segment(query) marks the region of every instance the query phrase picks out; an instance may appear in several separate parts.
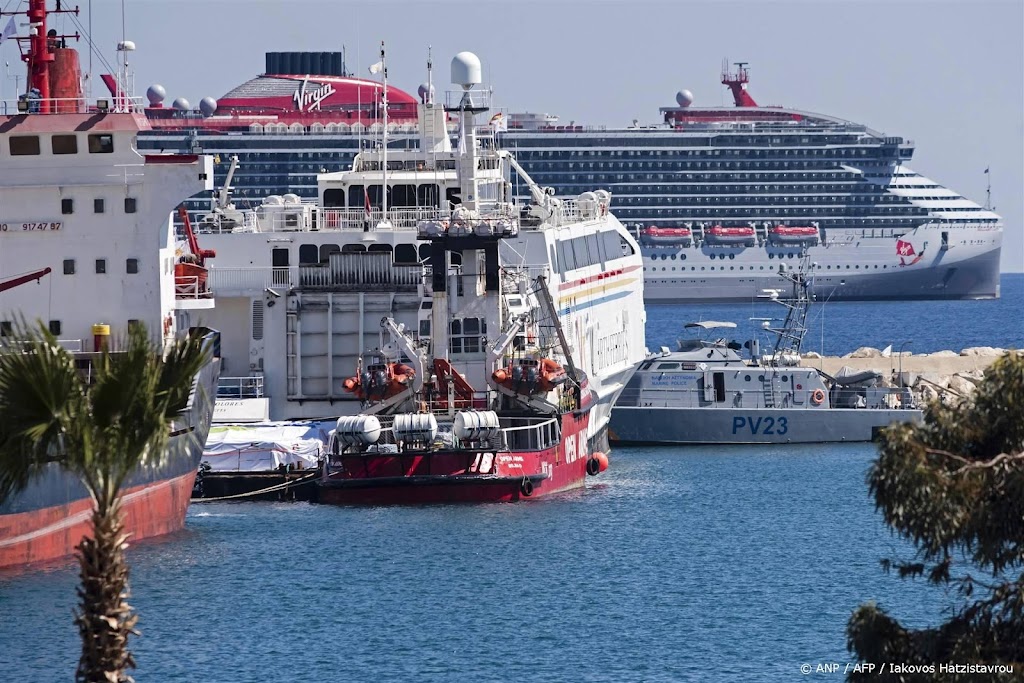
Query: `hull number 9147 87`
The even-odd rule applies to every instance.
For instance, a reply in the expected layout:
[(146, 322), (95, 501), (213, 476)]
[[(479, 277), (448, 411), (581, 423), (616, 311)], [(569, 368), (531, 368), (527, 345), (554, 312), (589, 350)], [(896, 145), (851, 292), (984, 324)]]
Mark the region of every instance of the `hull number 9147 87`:
[(62, 229), (63, 225), (61, 221), (51, 222), (38, 222), (31, 221), (27, 222), (14, 222), (10, 223), (0, 222), (0, 233), (19, 232), (25, 232), (32, 231), (36, 232), (49, 231), (58, 231)]
[(749, 433), (755, 435), (759, 434), (766, 435), (785, 435), (788, 431), (788, 421), (787, 417), (778, 417), (766, 416), (762, 417), (744, 416), (733, 417), (732, 430), (732, 434)]

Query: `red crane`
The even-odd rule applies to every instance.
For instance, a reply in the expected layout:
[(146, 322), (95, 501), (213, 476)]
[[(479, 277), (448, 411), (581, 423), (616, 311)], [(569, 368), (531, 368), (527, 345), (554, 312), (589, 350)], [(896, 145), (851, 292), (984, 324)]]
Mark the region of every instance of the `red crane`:
[(198, 261), (198, 265), (205, 267), (205, 259), (210, 258), (215, 258), (216, 254), (215, 250), (202, 249), (200, 248), (195, 234), (192, 228), (188, 214), (184, 206), (179, 206), (178, 212), (183, 222), (187, 240), (191, 251)]
[(51, 268), (48, 267), (41, 270), (36, 271), (4, 281), (0, 281), (0, 292), (2, 292), (34, 280), (38, 280), (42, 277), (52, 272)]

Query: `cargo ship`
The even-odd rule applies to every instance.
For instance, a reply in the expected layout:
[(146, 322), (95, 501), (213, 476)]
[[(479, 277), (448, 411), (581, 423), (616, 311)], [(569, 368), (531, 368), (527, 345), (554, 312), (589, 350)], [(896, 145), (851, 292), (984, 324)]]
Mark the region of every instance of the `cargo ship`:
[[(535, 181), (561, 195), (576, 195), (598, 186), (614, 192), (612, 211), (640, 240), (648, 302), (753, 301), (762, 289), (787, 286), (776, 275), (780, 261), (794, 266), (800, 247), (806, 246), (819, 268), (812, 296), (818, 299), (973, 299), (998, 297), (1002, 223), (996, 213), (911, 169), (914, 142), (842, 118), (785, 107), (759, 106), (749, 90), (750, 67), (742, 63), (722, 68), (721, 83), (733, 93), (734, 107), (698, 107), (688, 89), (677, 92), (675, 106), (662, 108), (657, 125), (620, 127), (561, 125), (555, 115), (510, 113), (494, 118), (503, 146), (514, 151), (520, 164)], [(144, 148), (215, 153), (222, 160), (216, 167), (218, 185), (224, 181), (232, 155), (239, 159), (234, 185), (236, 204), (255, 207), (267, 196), (290, 194), (311, 202), (317, 191), (316, 174), (345, 168), (382, 125), (380, 81), (350, 75), (339, 52), (266, 53), (265, 72), (216, 99), (205, 97), (195, 109), (182, 97), (165, 106), (166, 92), (159, 86), (150, 87), (148, 114), (154, 129), (139, 141)], [(423, 98), (422, 85), (415, 96), (391, 87), (388, 106), (391, 146), (403, 149), (417, 145), (415, 103)], [(190, 208), (203, 209), (208, 197), (196, 197)], [(513, 183), (525, 200), (526, 182)], [(457, 136), (457, 122), (448, 121), (450, 135)]]
[[(30, 0), (27, 11), (29, 36), (5, 35), (3, 47), (17, 43), (29, 68), (27, 91), (15, 101), (3, 104), (7, 114), (0, 114), (0, 335), (11, 336), (18, 320), (43, 321), (84, 372), (99, 352), (117, 353), (118, 341), (131, 325), (144, 324), (157, 341), (166, 343), (185, 333), (204, 335), (214, 356), (195, 378), (189, 404), (172, 423), (168, 456), (162, 467), (134, 472), (124, 486), (123, 508), (127, 531), (134, 541), (181, 530), (211, 418), (219, 374), (216, 333), (202, 327), (201, 317), (213, 309), (214, 300), (202, 281), (202, 259), (185, 249), (179, 254), (170, 213), (183, 199), (212, 188), (212, 158), (203, 156), (141, 154), (135, 142), (149, 127), (140, 102), (127, 96), (88, 102), (81, 92), (78, 52), (66, 44), (79, 35), (60, 35), (46, 27), (48, 15), (74, 10), (47, 10), (45, 0)], [(79, 480), (53, 463), (25, 489), (0, 501), (0, 568), (52, 560), (71, 554), (90, 529), (91, 500)]]

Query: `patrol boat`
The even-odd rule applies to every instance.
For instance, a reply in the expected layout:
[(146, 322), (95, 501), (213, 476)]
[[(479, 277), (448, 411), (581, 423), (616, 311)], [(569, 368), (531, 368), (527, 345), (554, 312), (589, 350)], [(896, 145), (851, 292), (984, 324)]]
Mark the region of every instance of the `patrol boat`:
[[(793, 294), (783, 297), (781, 290), (767, 290), (765, 296), (787, 308), (786, 317), (777, 328), (772, 320), (762, 320), (763, 328), (776, 339), (773, 352), (760, 357), (757, 339), (740, 344), (717, 335), (736, 327), (735, 323), (711, 321), (689, 323), (685, 327), (703, 334), (703, 338), (681, 340), (675, 353), (665, 349), (648, 357), (628, 383), (612, 413), (610, 435), (613, 442), (656, 444), (810, 443), (873, 440), (880, 429), (892, 423), (922, 419), (909, 390), (884, 387), (880, 373), (868, 371), (837, 376), (801, 364), (800, 347), (805, 333), (813, 276), (810, 262), (805, 250), (798, 271), (781, 264), (777, 275), (791, 284)], [(740, 356), (745, 348), (749, 357)]]

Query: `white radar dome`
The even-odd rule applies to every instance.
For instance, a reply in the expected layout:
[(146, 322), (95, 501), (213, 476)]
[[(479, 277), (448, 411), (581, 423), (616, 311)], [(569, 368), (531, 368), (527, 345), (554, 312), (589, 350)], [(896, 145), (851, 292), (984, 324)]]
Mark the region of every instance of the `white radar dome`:
[(424, 83), (418, 86), (418, 95), (422, 103), (432, 103), (434, 98), (435, 91), (433, 85)]
[(468, 90), (474, 85), (479, 85), (482, 81), (482, 72), (480, 59), (474, 54), (467, 51), (458, 53), (452, 60), (451, 65), (451, 83), (462, 86), (464, 90)]
[(146, 92), (147, 99), (152, 106), (160, 106), (166, 97), (166, 90), (161, 84), (154, 84), (149, 87)]
[(180, 111), (186, 111), (190, 109), (190, 103), (186, 98), (180, 97), (175, 99), (172, 103), (172, 107)]
[(200, 99), (199, 107), (201, 112), (204, 117), (208, 117), (213, 115), (217, 109), (218, 105), (217, 101), (213, 98), (208, 96)]
[(693, 103), (694, 99), (692, 92), (686, 89), (682, 89), (676, 95), (676, 101), (680, 107), (689, 107)]

